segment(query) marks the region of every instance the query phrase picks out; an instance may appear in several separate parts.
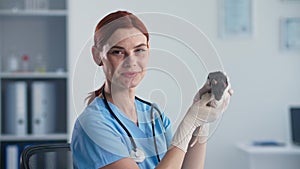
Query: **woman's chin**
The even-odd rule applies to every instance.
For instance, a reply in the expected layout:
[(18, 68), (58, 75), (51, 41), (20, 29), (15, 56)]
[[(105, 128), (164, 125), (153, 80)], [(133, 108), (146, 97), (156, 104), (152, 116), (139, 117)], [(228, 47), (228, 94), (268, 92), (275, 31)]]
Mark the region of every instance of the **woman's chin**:
[(140, 81), (129, 80), (125, 80), (114, 84), (115, 88), (117, 85), (119, 88), (128, 89), (134, 88), (138, 86)]
[(129, 89), (137, 87), (140, 83), (143, 77), (143, 76), (128, 77), (124, 77), (124, 76), (122, 77), (114, 80), (117, 80), (114, 82), (115, 86), (119, 86), (120, 88)]
[(138, 86), (141, 81), (142, 78), (138, 76), (137, 76), (133, 78), (126, 78), (122, 79), (122, 84), (128, 88), (128, 89), (130, 88), (134, 88)]
[(130, 83), (125, 83), (124, 86), (126, 86), (127, 89), (129, 89), (137, 87), (139, 83), (137, 82), (128, 82)]

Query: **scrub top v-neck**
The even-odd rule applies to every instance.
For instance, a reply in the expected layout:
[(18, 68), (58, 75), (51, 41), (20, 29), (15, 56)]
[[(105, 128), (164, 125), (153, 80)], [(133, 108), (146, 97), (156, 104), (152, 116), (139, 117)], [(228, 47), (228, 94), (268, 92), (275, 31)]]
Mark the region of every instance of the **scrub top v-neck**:
[[(126, 132), (111, 114), (106, 107), (103, 99), (98, 97), (90, 104), (89, 104), (76, 120), (73, 132), (71, 144), (71, 148), (73, 156), (73, 160), (74, 168), (97, 169), (126, 157), (129, 157), (132, 149), (133, 148)], [(109, 106), (117, 117), (130, 132), (136, 143), (138, 148), (143, 150), (147, 158), (142, 162), (137, 163), (141, 169), (155, 168), (158, 163), (155, 150), (152, 132), (150, 109), (150, 105), (144, 103), (136, 99), (135, 102), (138, 119), (138, 126), (133, 122), (116, 106), (108, 101)], [(157, 114), (155, 117), (155, 132), (157, 133), (155, 137), (159, 152), (159, 156), (162, 158), (166, 152), (172, 138), (171, 126), (169, 118), (162, 112), (162, 124), (160, 118)]]

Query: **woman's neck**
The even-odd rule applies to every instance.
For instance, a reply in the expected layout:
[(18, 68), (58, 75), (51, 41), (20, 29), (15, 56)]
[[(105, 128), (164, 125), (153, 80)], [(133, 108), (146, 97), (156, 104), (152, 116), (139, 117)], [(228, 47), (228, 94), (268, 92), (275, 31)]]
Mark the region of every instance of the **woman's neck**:
[(135, 92), (134, 88), (128, 89), (122, 88), (115, 86), (110, 85), (107, 83), (106, 82), (104, 90), (106, 98), (109, 101), (115, 105), (132, 121), (136, 124), (137, 124), (137, 116), (135, 104)]

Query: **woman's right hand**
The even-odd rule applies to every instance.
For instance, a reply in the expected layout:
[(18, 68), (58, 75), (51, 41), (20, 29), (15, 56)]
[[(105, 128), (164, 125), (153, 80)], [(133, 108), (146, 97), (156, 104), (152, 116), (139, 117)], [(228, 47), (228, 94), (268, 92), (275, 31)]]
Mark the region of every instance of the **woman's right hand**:
[(195, 118), (195, 123), (194, 123), (197, 127), (204, 123), (209, 123), (213, 122), (219, 118), (222, 114), (228, 107), (230, 100), (230, 98), (233, 92), (232, 91), (230, 83), (229, 82), (224, 92), (222, 97), (219, 101), (215, 99), (213, 94), (209, 92), (203, 93), (203, 88), (207, 88), (206, 83), (199, 91), (196, 95), (193, 103), (189, 109), (188, 113), (192, 114)]
[[(197, 142), (201, 144), (206, 142), (208, 138), (210, 129), (210, 125), (211, 124), (207, 123), (196, 128), (194, 132), (193, 131), (193, 136), (196, 136), (194, 141), (191, 144), (191, 148)], [(217, 100), (212, 100), (213, 103), (210, 103), (211, 106), (216, 106), (223, 102), (224, 103), (223, 108), (223, 110), (219, 111), (222, 113), (220, 114), (215, 114), (215, 119), (218, 119), (221, 114), (226, 110), (229, 104), (230, 98), (230, 97), (233, 93), (233, 90), (231, 89), (231, 85), (229, 82), (228, 76), (227, 78), (227, 83), (228, 85), (224, 91), (225, 96), (218, 102)], [(209, 92), (210, 90), (209, 80), (207, 82), (198, 92), (194, 98), (194, 103), (200, 100), (201, 96), (206, 92)]]
[(204, 85), (197, 93), (192, 104), (189, 109), (176, 131), (172, 141), (172, 145), (176, 146), (186, 152), (188, 144), (190, 140), (195, 129), (205, 124), (211, 123), (217, 120), (227, 108), (230, 101), (230, 97), (232, 93), (231, 86), (228, 81), (222, 97), (219, 101), (216, 100), (211, 92), (210, 93), (211, 89), (207, 81)]

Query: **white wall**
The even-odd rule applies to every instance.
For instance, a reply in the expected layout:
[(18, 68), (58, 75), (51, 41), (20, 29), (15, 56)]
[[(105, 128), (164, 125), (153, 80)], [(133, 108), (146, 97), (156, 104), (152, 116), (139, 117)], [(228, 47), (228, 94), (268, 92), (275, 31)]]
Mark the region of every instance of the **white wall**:
[[(288, 53), (279, 50), (279, 21), (281, 17), (290, 16), (300, 16), (300, 3), (293, 2), (289, 3), (279, 0), (253, 1), (253, 13), (254, 31), (253, 36), (249, 38), (225, 40), (218, 38), (217, 27), (217, 0), (205, 1), (161, 1), (157, 0), (147, 1), (101, 1), (97, 0), (81, 1), (70, 1), (69, 6), (70, 11), (69, 30), (70, 65), (71, 73), (75, 70), (74, 80), (70, 85), (74, 86), (69, 92), (74, 101), (71, 111), (75, 113), (70, 116), (70, 132), (77, 113), (81, 112), (84, 106), (83, 100), (89, 92), (101, 84), (103, 79), (103, 75), (93, 62), (89, 52), (89, 48), (93, 31), (96, 24), (106, 13), (120, 9), (125, 9), (135, 13), (146, 12), (161, 12), (166, 13), (184, 18), (198, 27), (209, 37), (219, 52), (225, 69), (231, 80), (232, 86), (235, 91), (229, 109), (225, 114), (218, 129), (209, 141), (206, 165), (206, 169), (236, 169), (245, 168), (245, 164), (239, 162), (239, 153), (235, 146), (237, 142), (247, 142), (259, 139), (275, 139), (290, 142), (288, 109), (290, 105), (300, 105), (300, 81), (299, 77), (300, 67), (300, 53)], [(182, 109), (186, 108), (190, 103), (195, 85), (185, 92), (190, 96), (183, 96)], [(199, 67), (198, 63), (183, 57), (193, 71)], [(172, 98), (178, 98), (175, 92), (164, 92), (169, 97), (163, 102), (172, 102)], [(196, 84), (200, 85), (207, 75), (199, 73)], [(174, 111), (176, 107), (168, 105), (166, 110)], [(168, 83), (161, 84), (161, 89), (169, 88)], [(157, 84), (148, 82), (145, 87)], [(181, 84), (183, 89), (187, 88), (186, 84)], [(185, 78), (184, 74), (179, 80)], [(175, 99), (175, 103), (181, 101)], [(179, 74), (174, 72), (175, 77)]]

